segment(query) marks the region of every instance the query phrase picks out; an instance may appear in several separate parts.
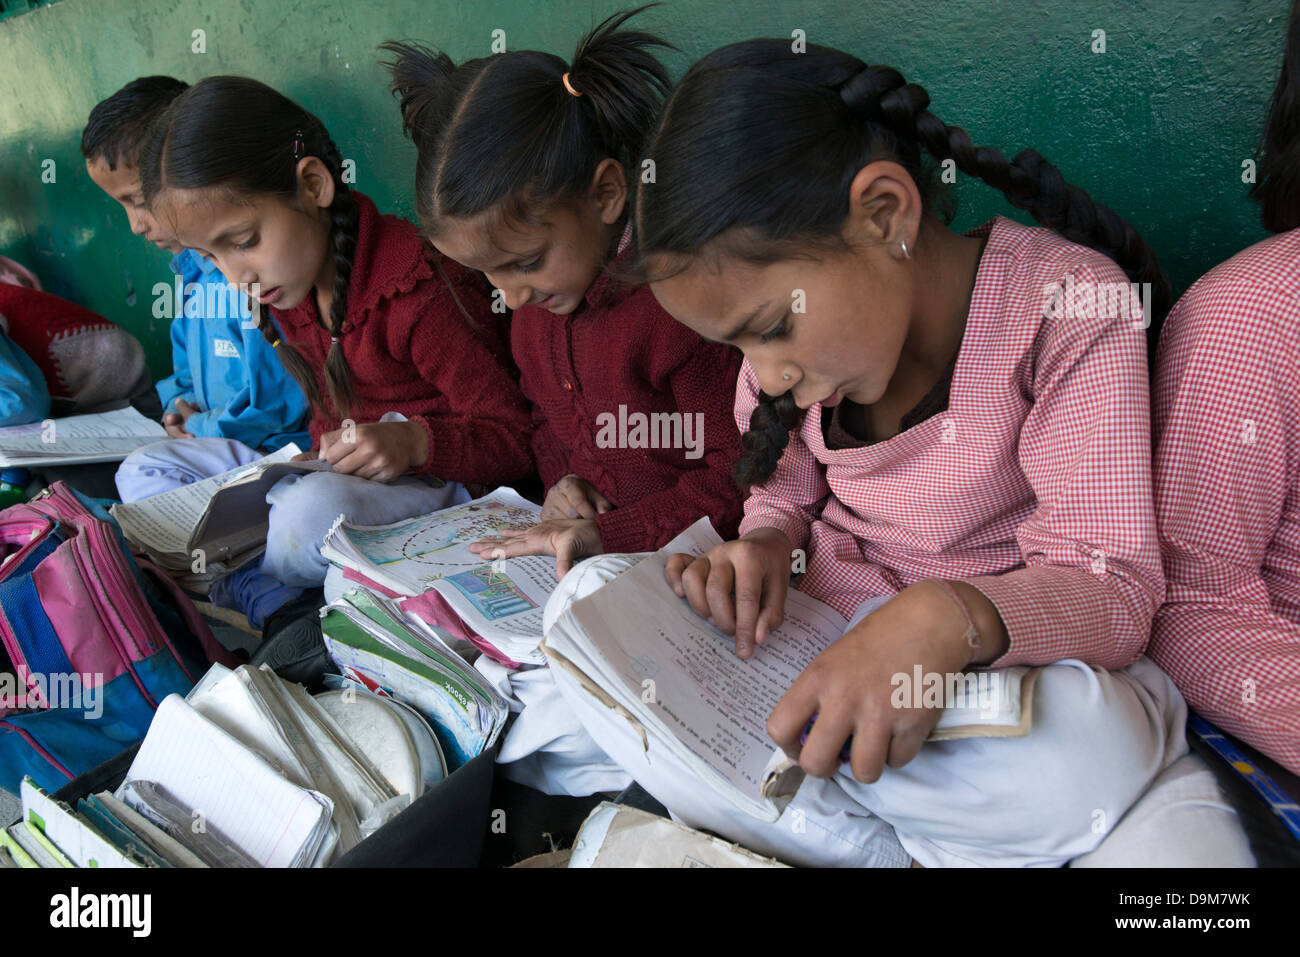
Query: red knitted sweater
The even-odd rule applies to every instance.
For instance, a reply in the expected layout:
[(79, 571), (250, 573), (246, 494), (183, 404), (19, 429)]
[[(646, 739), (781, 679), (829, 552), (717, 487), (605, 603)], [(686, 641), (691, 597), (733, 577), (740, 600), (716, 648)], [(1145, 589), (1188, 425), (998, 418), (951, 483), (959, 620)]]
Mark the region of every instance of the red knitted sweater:
[[(592, 284), (579, 308), (567, 317), (533, 306), (514, 311), (511, 341), (524, 392), (532, 404), (533, 428), (532, 449), (546, 489), (571, 472), (589, 481), (616, 507), (597, 518), (605, 552), (656, 550), (704, 514), (724, 538), (734, 538), (742, 509), (742, 496), (730, 473), (741, 451), (732, 407), (742, 355), (730, 346), (708, 342), (664, 312), (648, 286), (629, 287), (605, 272)], [(649, 448), (653, 442), (683, 445), (689, 436), (693, 448)]]
[[(374, 422), (392, 410), (425, 427), (429, 448), (428, 460), (416, 471), (463, 483), (506, 484), (528, 475), (532, 469), (527, 408), (503, 341), (504, 324), (491, 311), (482, 278), (437, 253), (419, 235), (415, 225), (393, 215), (380, 215), (369, 198), (354, 192), (359, 208), (359, 228), (341, 342), (360, 404), (351, 417), (358, 423)], [(321, 325), (314, 294), (293, 309), (274, 312), (283, 336), (314, 367), (325, 403), (329, 402), (323, 370), (331, 336)], [(316, 444), (323, 433), (342, 427), (336, 411), (316, 408), (308, 428)], [(477, 324), (475, 329), (457, 304), (457, 298)]]

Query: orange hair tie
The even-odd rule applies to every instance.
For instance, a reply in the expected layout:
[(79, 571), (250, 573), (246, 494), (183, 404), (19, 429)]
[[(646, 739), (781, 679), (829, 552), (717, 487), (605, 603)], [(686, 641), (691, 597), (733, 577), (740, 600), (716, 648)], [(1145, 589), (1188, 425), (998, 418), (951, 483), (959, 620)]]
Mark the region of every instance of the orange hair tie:
[(562, 77), (562, 82), (569, 93), (576, 97), (583, 95), (572, 86), (569, 80), (569, 74), (567, 71)]

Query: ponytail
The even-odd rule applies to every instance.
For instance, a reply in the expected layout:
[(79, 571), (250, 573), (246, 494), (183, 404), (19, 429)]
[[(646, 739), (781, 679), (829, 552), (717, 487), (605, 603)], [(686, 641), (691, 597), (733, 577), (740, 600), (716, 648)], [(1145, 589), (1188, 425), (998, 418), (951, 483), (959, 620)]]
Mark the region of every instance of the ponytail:
[[(1151, 249), (1128, 223), (1064, 179), (1057, 168), (1029, 149), (1009, 161), (996, 149), (974, 146), (964, 130), (946, 125), (929, 111), (929, 94), (890, 67), (872, 66), (838, 50), (812, 45), (793, 55), (788, 39), (747, 41), (721, 48), (692, 66), (669, 98), (647, 151), (657, 166), (657, 185), (637, 198), (637, 230), (643, 263), (657, 255), (679, 260), (697, 254), (706, 244), (735, 229), (728, 241), (738, 255), (755, 262), (770, 262), (811, 245), (843, 245), (844, 202), (856, 173), (869, 162), (887, 155), (903, 166), (918, 184), (928, 213), (944, 208), (945, 195), (932, 174), (937, 160), (953, 159), (957, 167), (1005, 193), (1009, 202), (1074, 242), (1094, 248), (1114, 260), (1134, 282), (1151, 282), (1153, 316), (1147, 339), (1153, 344), (1172, 301), (1171, 287)], [(801, 415), (788, 392), (774, 398), (761, 393), (735, 474), (741, 484), (760, 483), (772, 474)]]
[[(239, 195), (272, 194), (289, 200), (298, 195), (297, 163), (303, 156), (315, 156), (326, 166), (333, 180), (334, 197), (328, 211), (330, 218), (330, 251), (334, 267), (332, 301), (328, 323), (332, 341), (323, 371), (331, 405), (340, 418), (349, 416), (358, 402), (341, 344), (358, 229), (359, 211), (354, 197), (342, 176), (342, 157), (320, 119), (261, 82), (242, 77), (218, 76), (204, 79), (176, 98), (159, 120), (140, 164), (145, 201), (152, 203), (163, 190), (221, 188)], [(316, 410), (325, 407), (316, 371), (295, 347), (278, 339), (273, 322), (260, 323), (263, 334)]]
[(621, 29), (627, 20), (655, 4), (609, 16), (579, 42), (571, 66), (555, 55), (536, 51), (512, 51), (455, 65), (447, 55), (414, 42), (385, 42), (380, 48), (392, 57), (383, 63), (392, 76), (391, 89), (399, 99), (404, 131), (417, 146), (416, 206), (425, 236), (435, 238), (446, 218), (467, 218), (494, 208), (506, 219), (536, 224), (548, 204), (581, 194), (589, 186), (597, 165), (606, 158), (616, 159), (627, 169), (639, 160), (643, 140), (671, 83), (667, 71), (651, 50), (673, 47), (652, 34)]

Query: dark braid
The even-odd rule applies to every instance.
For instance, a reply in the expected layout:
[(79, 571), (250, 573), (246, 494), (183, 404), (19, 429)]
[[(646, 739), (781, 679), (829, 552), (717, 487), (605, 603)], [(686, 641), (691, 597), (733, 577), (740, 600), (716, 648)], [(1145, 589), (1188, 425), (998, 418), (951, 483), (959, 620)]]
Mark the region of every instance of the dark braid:
[(350, 280), (357, 243), (359, 212), (355, 199), (341, 177), (342, 159), (333, 141), (326, 140), (321, 157), (332, 173), (335, 183), (334, 199), (329, 209), (332, 222), (331, 243), (334, 266), (332, 299), (329, 320), (330, 334), (334, 339), (327, 354), (325, 376), (331, 401), (340, 419), (349, 416), (356, 407), (357, 399), (351, 374), (344, 356), (341, 339), (346, 313)]
[(930, 96), (921, 86), (906, 82), (898, 71), (888, 66), (867, 66), (841, 88), (840, 95), (851, 114), (871, 122), (883, 123), (903, 137), (916, 139), (935, 159), (952, 158), (960, 171), (977, 177), (1002, 192), (1013, 206), (1029, 212), (1035, 220), (1074, 242), (1100, 251), (1119, 264), (1133, 282), (1152, 283), (1152, 315), (1162, 318), (1172, 305), (1172, 289), (1154, 253), (1135, 229), (1106, 206), (1096, 202), (1082, 189), (1066, 182), (1058, 169), (1032, 149), (1024, 149), (1009, 163), (997, 148), (975, 147), (964, 129), (948, 126), (928, 110)]
[[(332, 343), (327, 353), (324, 374), (331, 404), (340, 418), (349, 417), (356, 404), (356, 394), (341, 344), (342, 328), (345, 320), (348, 290), (356, 246), (359, 212), (355, 199), (341, 177), (341, 157), (334, 143), (327, 139), (320, 151), (314, 151), (305, 145), (306, 155), (313, 155), (317, 152), (335, 179), (335, 197), (329, 209), (332, 222), (330, 240), (334, 266), (333, 295), (328, 319), (330, 336), (341, 340)], [(315, 370), (296, 348), (280, 338), (273, 322), (258, 321), (265, 339), (272, 344), (286, 369), (298, 383), (313, 406), (323, 409), (324, 403)]]
[(774, 472), (788, 443), (790, 431), (797, 427), (802, 415), (790, 391), (774, 396), (760, 391), (758, 404), (751, 414), (749, 429), (741, 438), (742, 454), (733, 471), (735, 479), (742, 488), (760, 483)]
[[(773, 262), (809, 245), (841, 246), (846, 196), (859, 169), (882, 156), (897, 160), (917, 182), (928, 215), (941, 211), (945, 198), (923, 153), (941, 161), (951, 157), (958, 168), (1002, 191), (1011, 203), (1070, 240), (1094, 248), (1114, 260), (1133, 281), (1151, 284), (1152, 316), (1147, 341), (1153, 346), (1172, 299), (1170, 286), (1150, 248), (1130, 225), (1079, 188), (1066, 183), (1057, 168), (1026, 148), (1009, 163), (997, 149), (974, 146), (964, 130), (946, 125), (928, 111), (929, 95), (892, 68), (869, 65), (841, 51), (809, 44), (804, 53), (793, 53), (788, 39), (748, 40), (716, 50), (690, 68), (666, 104), (647, 152), (657, 165), (657, 186), (637, 193), (637, 229), (643, 266), (656, 256), (680, 263), (726, 233), (734, 253), (752, 262)], [(788, 391), (780, 396), (760, 394), (735, 472), (740, 484), (756, 484), (771, 475), (802, 416)]]

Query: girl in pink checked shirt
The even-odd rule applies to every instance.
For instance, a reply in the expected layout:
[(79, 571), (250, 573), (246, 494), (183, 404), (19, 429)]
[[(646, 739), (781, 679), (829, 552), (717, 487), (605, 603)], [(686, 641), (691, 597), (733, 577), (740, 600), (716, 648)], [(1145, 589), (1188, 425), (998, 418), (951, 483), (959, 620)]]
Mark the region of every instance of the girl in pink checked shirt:
[[(1156, 286), (1156, 313), (1167, 307), (1169, 292), (1151, 252), (1133, 230), (1029, 150), (1010, 163), (928, 112), (928, 95), (893, 71), (823, 47), (792, 54), (788, 40), (756, 40), (725, 47), (693, 66), (669, 99), (649, 149), (658, 177), (639, 193), (637, 226), (654, 293), (669, 313), (707, 338), (736, 343), (746, 356), (737, 390), (736, 419), (745, 434), (740, 479), (753, 484), (737, 541), (668, 563), (671, 587), (734, 638), (743, 658), (781, 622), (794, 549), (807, 550), (807, 571), (799, 587), (853, 619), (846, 633), (806, 669), (770, 716), (767, 731), (810, 775), (775, 824), (748, 817), (715, 798), (651, 738), (648, 757), (626, 723), (579, 694), (565, 694), (600, 745), (685, 822), (796, 864), (1058, 866), (1093, 852), (1160, 774), (1186, 754), (1184, 703), (1170, 680), (1141, 656), (1164, 587), (1151, 500), (1146, 350), (1141, 315), (1102, 315), (1075, 298), (1135, 279)], [(924, 743), (941, 709), (891, 707), (891, 675), (945, 674), (976, 666), (1040, 665), (1028, 735)], [(1206, 769), (1199, 768), (1195, 845), (1188, 838), (1183, 795), (1157, 800), (1157, 853), (1145, 848), (1143, 863), (1251, 863), (1242, 833)], [(921, 151), (985, 180), (1068, 238), (999, 218), (963, 236), (951, 232), (936, 216)], [(581, 592), (562, 583), (547, 619)], [(585, 565), (613, 575), (619, 566), (612, 555)]]
[(1260, 202), (1264, 227), (1277, 234), (1238, 253), (1191, 285), (1170, 315), (1160, 342), (1153, 395), (1155, 435), (1155, 499), (1168, 587), (1167, 602), (1155, 618), (1150, 651), (1152, 659), (1170, 674), (1196, 710), (1219, 727), (1241, 738), (1300, 775), (1300, 513), (1297, 509), (1300, 393), (1300, 2), (1292, 6), (1285, 56), (1261, 148), (1260, 176), (1251, 193)]

